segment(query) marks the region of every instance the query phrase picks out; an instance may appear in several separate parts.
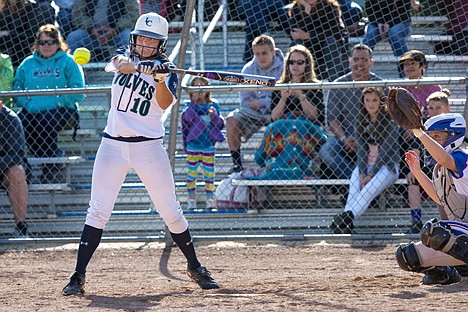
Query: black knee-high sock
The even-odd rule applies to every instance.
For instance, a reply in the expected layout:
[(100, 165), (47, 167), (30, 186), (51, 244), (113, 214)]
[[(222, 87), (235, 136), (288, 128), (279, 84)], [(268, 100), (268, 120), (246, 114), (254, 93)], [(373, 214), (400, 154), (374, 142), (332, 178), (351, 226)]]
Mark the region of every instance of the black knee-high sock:
[(172, 233), (171, 231), (171, 235), (174, 241), (180, 249), (186, 258), (188, 262), (188, 266), (192, 269), (194, 269), (200, 267), (201, 265), (197, 258), (195, 250), (189, 230), (188, 228), (187, 230), (182, 233), (178, 234)]
[(235, 166), (242, 167), (242, 161), (241, 154), (240, 150), (232, 150), (230, 151), (233, 162), (233, 163)]
[(84, 274), (86, 273), (86, 268), (94, 252), (97, 248), (101, 240), (102, 235), (103, 231), (102, 229), (98, 229), (88, 225), (85, 225), (82, 234), (78, 251), (77, 262), (75, 269), (75, 271)]

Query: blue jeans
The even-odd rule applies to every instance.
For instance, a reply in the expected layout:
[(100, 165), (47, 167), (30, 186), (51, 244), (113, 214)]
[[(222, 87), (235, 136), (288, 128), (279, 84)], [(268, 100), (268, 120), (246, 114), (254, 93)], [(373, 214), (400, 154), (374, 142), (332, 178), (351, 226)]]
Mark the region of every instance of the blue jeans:
[(281, 24), (283, 29), (289, 33), (289, 19), (282, 0), (237, 0), (237, 8), (239, 13), (245, 15), (246, 21), (246, 26), (245, 30), (246, 34), (246, 43), (244, 51), (244, 61), (247, 62), (253, 58), (252, 50), (251, 49), (252, 43), (256, 37), (269, 31), (269, 22), (273, 19), (272, 15), (277, 14), (277, 19)]
[[(395, 56), (399, 57), (400, 56), (409, 50), (405, 40), (405, 38), (411, 34), (410, 22), (403, 22), (395, 25), (389, 29), (387, 34), (389, 42), (391, 46)], [(365, 36), (363, 40), (363, 44), (367, 45), (373, 49), (378, 42), (383, 41), (379, 31), (378, 25), (370, 22), (367, 27)]]
[(339, 140), (333, 135), (328, 137), (328, 138), (326, 143), (320, 148), (319, 153), (319, 157), (324, 164), (328, 167), (338, 179), (349, 179), (355, 166), (354, 162), (348, 157), (345, 157), (346, 152), (343, 146)]
[[(98, 40), (94, 36), (90, 34), (85, 30), (81, 29), (77, 29), (68, 34), (67, 41), (70, 47), (72, 54), (78, 47), (85, 47), (92, 51), (98, 49), (101, 45)], [(117, 48), (129, 44), (129, 40), (131, 31), (130, 29), (125, 29), (118, 34), (113, 38), (106, 43), (106, 45), (111, 45)]]

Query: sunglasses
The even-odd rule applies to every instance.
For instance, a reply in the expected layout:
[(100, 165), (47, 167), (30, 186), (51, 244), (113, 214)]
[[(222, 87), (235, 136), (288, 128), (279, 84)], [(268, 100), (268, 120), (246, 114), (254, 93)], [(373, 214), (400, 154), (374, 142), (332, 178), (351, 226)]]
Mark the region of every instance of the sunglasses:
[(58, 39), (55, 39), (51, 40), (38, 40), (38, 44), (41, 46), (47, 46), (45, 45), (52, 46), (58, 43)]
[(296, 60), (298, 61), (292, 60), (288, 60), (288, 65), (292, 65), (296, 64), (299, 65), (303, 65), (307, 62), (304, 60)]

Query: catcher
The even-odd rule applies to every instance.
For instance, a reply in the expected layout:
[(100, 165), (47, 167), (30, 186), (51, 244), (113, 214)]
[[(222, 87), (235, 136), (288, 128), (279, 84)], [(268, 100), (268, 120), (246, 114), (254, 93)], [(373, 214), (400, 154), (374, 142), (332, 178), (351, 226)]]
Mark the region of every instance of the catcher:
[(466, 128), (466, 122), (461, 115), (451, 113), (438, 115), (430, 118), (422, 126), (420, 110), (416, 107), (417, 103), (407, 90), (398, 88), (390, 91), (388, 103), (389, 112), (395, 122), (406, 129), (411, 129), (414, 134), (421, 142), (429, 154), (426, 158), (426, 163), (435, 164), (432, 181), (422, 172), (417, 155), (412, 151), (406, 152), (405, 159), (412, 172), (426, 192), (435, 202), (443, 207), (448, 219), (439, 221), (435, 218), (427, 222), (420, 232), (421, 242), (410, 242), (399, 246), (396, 251), (396, 258), (399, 265), (403, 270), (421, 273), (425, 273), (421, 283), (426, 285), (437, 284), (451, 284), (459, 282), (462, 276), (467, 276), (468, 250), (468, 154), (460, 148), (465, 136)]

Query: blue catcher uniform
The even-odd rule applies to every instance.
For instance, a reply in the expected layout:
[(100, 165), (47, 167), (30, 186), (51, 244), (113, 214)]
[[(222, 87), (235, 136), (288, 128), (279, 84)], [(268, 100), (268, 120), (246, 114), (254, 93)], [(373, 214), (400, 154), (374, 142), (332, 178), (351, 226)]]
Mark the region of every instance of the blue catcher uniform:
[[(466, 123), (462, 116), (457, 114), (442, 114), (431, 118), (424, 124), (428, 132), (432, 131), (447, 132), (448, 136), (442, 147), (452, 156), (457, 168), (458, 174), (451, 170), (438, 164), (434, 167), (433, 176), (433, 184), (437, 197), (449, 220), (432, 219), (425, 224), (420, 233), (421, 241), (416, 243), (412, 242), (400, 245), (396, 251), (397, 262), (403, 270), (425, 273), (422, 284), (452, 284), (460, 281), (462, 276), (468, 276), (468, 166), (468, 154), (459, 148), (464, 139), (466, 130)], [(429, 156), (425, 161), (431, 165), (436, 163), (433, 157)]]

